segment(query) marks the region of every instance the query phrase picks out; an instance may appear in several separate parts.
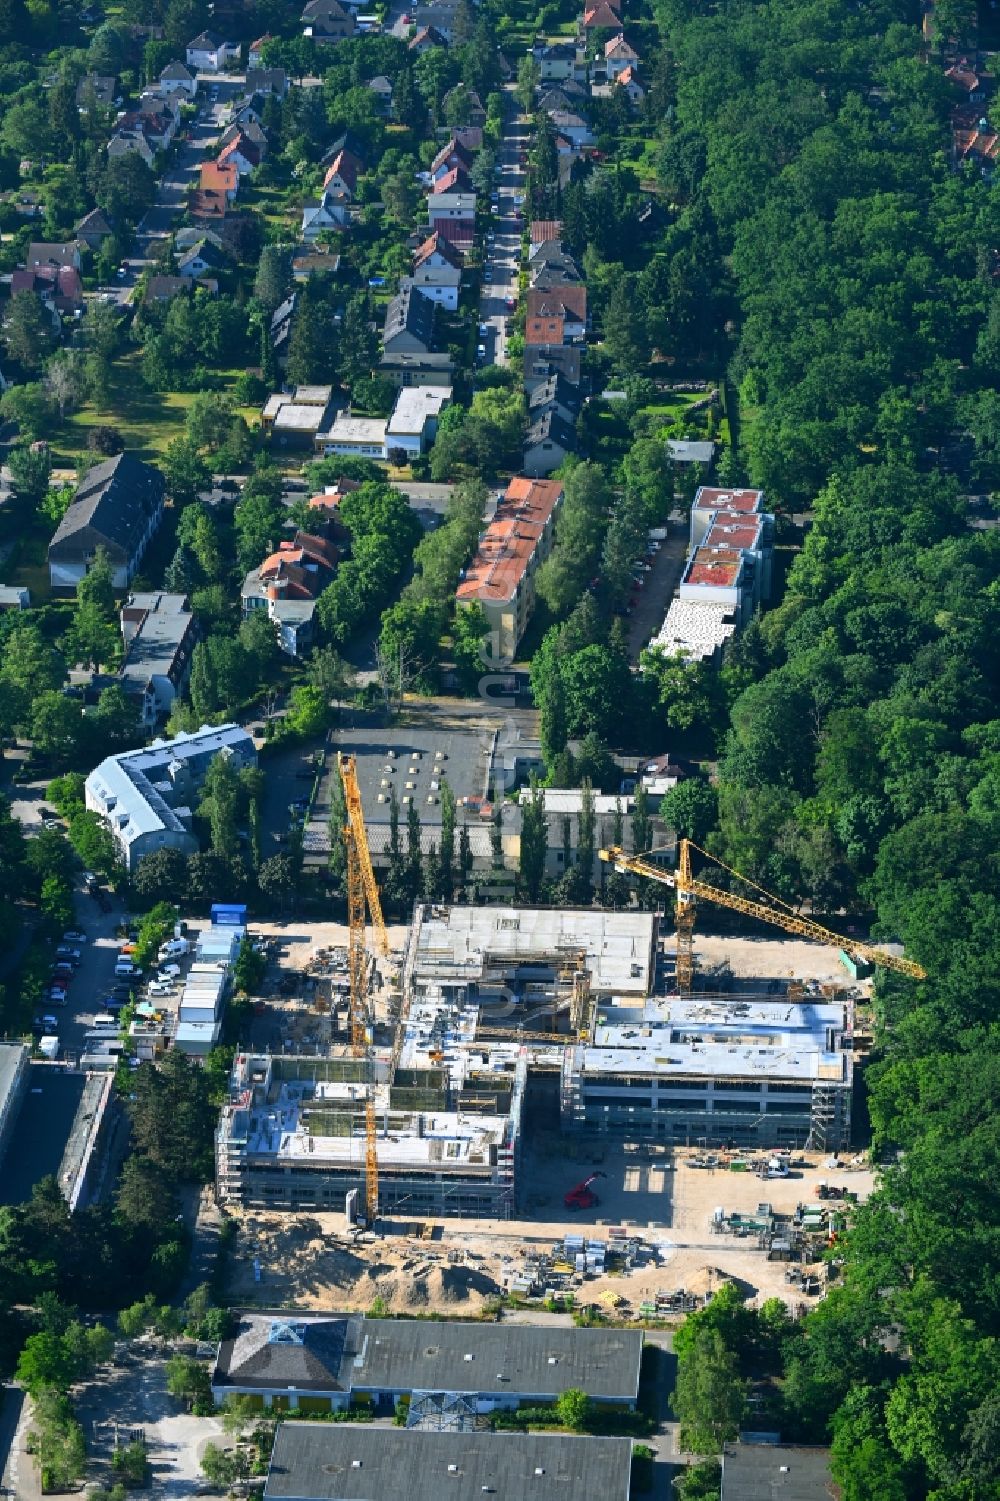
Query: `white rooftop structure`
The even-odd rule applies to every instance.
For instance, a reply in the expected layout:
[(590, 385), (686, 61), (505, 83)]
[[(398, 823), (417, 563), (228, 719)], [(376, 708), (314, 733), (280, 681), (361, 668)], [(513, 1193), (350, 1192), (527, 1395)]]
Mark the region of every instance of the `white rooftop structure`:
[(650, 643), (650, 649), (660, 649), (668, 655), (680, 655), (691, 661), (699, 661), (713, 657), (736, 631), (736, 622), (733, 606), (723, 602), (700, 602), (673, 598), (662, 627)]
[(154, 850), (168, 846), (191, 854), (199, 847), (192, 831), (192, 807), (212, 759), (222, 752), (234, 757), (239, 767), (257, 763), (252, 736), (238, 724), (228, 724), (217, 727), (204, 726), (196, 732), (182, 733), (170, 740), (156, 739), (148, 747), (107, 758), (86, 778), (85, 804), (108, 824), (127, 870), (133, 871), (140, 857)]
[(646, 995), (651, 987), (655, 926), (654, 914), (636, 911), (566, 910), (505, 906), (478, 907), (454, 905), (425, 907), (411, 930), (408, 958), (418, 989), (421, 982), (459, 984), (479, 981), (489, 961), (528, 964), (542, 956), (570, 959), (584, 950), (593, 993)]
[(396, 435), (417, 436), (422, 435), (428, 420), (436, 420), (444, 407), (450, 403), (452, 395), (452, 386), (430, 386), (420, 385), (401, 388), (387, 428), (387, 441)]
[(343, 412), (338, 413), (332, 425), (327, 429), (316, 434), (316, 446), (328, 453), (358, 454), (375, 458), (385, 458), (387, 419), (356, 416)]
[(592, 1045), (575, 1048), (577, 1065), (590, 1073), (613, 1074), (632, 1072), (743, 1078), (841, 1082), (850, 1079), (851, 1055), (839, 1046), (846, 1030), (845, 1005), (831, 1002), (749, 999), (718, 1000), (696, 997), (649, 998), (641, 1006), (617, 1005), (598, 1006)]

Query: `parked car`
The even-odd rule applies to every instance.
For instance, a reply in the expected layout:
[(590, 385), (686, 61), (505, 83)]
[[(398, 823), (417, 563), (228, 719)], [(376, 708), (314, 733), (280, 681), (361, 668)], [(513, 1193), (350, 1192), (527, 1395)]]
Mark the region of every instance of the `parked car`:
[(58, 1020), (54, 1015), (48, 1014), (42, 1016), (42, 1022), (43, 1030), (49, 1035), (57, 1033), (59, 1025)]
[(181, 969), (179, 965), (175, 963), (166, 963), (161, 965), (156, 979), (173, 979), (181, 976)]
[(88, 942), (87, 934), (79, 930), (69, 929), (62, 936), (63, 943), (79, 944)]
[(57, 946), (55, 953), (58, 957), (69, 961), (74, 964), (79, 963), (82, 957), (80, 950), (74, 947), (64, 944)]
[(159, 997), (168, 995), (172, 992), (173, 988), (172, 984), (168, 982), (154, 981), (148, 987), (148, 994), (153, 997)]
[(66, 1006), (68, 1003), (68, 998), (66, 992), (60, 988), (56, 987), (52, 987), (48, 991), (45, 998), (49, 1003), (59, 1006)]

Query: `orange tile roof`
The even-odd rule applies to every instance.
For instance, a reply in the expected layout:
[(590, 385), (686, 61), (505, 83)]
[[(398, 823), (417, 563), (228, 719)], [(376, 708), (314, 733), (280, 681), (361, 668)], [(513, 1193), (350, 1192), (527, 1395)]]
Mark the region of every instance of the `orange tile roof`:
[(239, 180), (238, 171), (234, 163), (211, 161), (202, 164), (200, 170), (200, 186), (202, 190), (233, 192), (237, 191)]
[(554, 344), (561, 345), (564, 341), (564, 320), (560, 317), (535, 317), (526, 319), (525, 332), (525, 345), (530, 346), (535, 345)]
[(562, 496), (562, 485), (555, 481), (537, 480), (519, 476), (512, 479), (494, 518), (487, 529), (456, 593), (458, 600), (501, 603), (513, 599), (553, 513)]

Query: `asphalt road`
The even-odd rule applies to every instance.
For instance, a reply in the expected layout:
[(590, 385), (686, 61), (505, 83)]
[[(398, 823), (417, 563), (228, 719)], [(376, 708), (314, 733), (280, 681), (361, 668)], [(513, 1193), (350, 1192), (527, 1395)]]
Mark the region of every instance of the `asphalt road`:
[(181, 145), (175, 162), (160, 182), (155, 202), (138, 226), (136, 240), (137, 257), (130, 258), (130, 277), (141, 271), (144, 259), (150, 255), (154, 241), (167, 237), (173, 231), (176, 221), (184, 211), (188, 192), (196, 184), (201, 163), (209, 147), (213, 145), (223, 130), (225, 116), (230, 106), (242, 91), (242, 80), (234, 77), (199, 75), (199, 83), (202, 89), (218, 87), (218, 100), (202, 102), (198, 118), (191, 127), (189, 139)]
[(526, 175), (520, 163), (520, 155), (527, 150), (530, 128), (527, 117), (515, 114), (506, 120), (497, 160), (494, 186), (498, 204), (494, 217), (493, 239), (487, 241), (484, 257), (483, 282), (480, 299), (478, 344), (486, 351), (477, 361), (482, 365), (504, 366), (508, 363), (506, 321), (512, 314), (517, 300), (521, 233), (520, 207), (514, 200), (524, 195)]

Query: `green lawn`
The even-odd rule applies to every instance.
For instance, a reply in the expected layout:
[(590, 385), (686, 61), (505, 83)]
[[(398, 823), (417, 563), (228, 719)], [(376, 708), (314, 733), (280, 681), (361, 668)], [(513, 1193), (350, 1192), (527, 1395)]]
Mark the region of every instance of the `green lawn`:
[(74, 456), (86, 447), (88, 430), (98, 425), (113, 425), (121, 430), (127, 449), (141, 459), (154, 459), (163, 453), (171, 441), (183, 432), (186, 411), (194, 399), (194, 392), (152, 391), (144, 383), (141, 375), (139, 350), (120, 355), (113, 363), (107, 409), (99, 410), (89, 403), (68, 417), (57, 434), (54, 458), (57, 466), (64, 462), (71, 463)]

